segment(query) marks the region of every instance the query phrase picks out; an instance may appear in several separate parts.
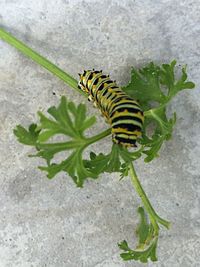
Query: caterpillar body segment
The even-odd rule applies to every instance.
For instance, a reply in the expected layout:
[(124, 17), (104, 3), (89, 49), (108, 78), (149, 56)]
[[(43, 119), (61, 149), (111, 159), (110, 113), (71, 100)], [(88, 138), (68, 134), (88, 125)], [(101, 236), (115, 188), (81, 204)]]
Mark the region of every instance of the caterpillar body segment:
[(111, 80), (109, 76), (102, 73), (102, 71), (90, 70), (85, 70), (83, 74), (79, 74), (80, 78), (78, 87), (88, 95), (88, 100), (93, 102), (94, 104), (100, 111), (112, 128), (112, 138), (113, 142), (121, 145), (125, 147), (132, 147), (136, 146), (136, 140), (141, 136), (143, 127), (144, 117), (143, 112), (138, 102), (123, 92), (121, 88), (117, 86), (116, 82)]

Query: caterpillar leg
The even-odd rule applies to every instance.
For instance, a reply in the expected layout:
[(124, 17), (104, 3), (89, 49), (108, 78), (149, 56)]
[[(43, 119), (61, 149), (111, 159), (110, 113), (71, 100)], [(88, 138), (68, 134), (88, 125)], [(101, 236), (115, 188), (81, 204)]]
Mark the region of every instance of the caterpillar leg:
[(96, 102), (93, 102), (93, 107), (97, 108), (97, 106)]
[(92, 101), (93, 100), (91, 96), (89, 94), (88, 99), (88, 101)]

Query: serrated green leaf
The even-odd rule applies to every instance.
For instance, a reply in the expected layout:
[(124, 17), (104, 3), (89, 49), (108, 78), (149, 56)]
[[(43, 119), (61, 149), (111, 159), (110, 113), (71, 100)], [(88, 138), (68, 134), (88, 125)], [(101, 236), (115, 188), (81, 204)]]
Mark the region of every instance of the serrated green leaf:
[(124, 252), (120, 254), (120, 255), (124, 261), (131, 260), (137, 260), (143, 263), (147, 263), (149, 258), (152, 261), (157, 261), (156, 252), (157, 242), (158, 240), (158, 236), (154, 234), (154, 230), (151, 224), (148, 223), (146, 217), (144, 210), (141, 206), (138, 210), (138, 211), (140, 215), (140, 223), (136, 231), (137, 234), (139, 239), (138, 242), (136, 249), (132, 250), (128, 245), (127, 241), (125, 241), (125, 240), (118, 244), (119, 248), (123, 250)]
[(131, 249), (130, 249), (126, 240), (123, 240), (122, 242), (118, 244), (118, 247), (123, 250), (126, 251), (131, 251)]
[(161, 84), (164, 85), (168, 88), (167, 101), (168, 102), (179, 92), (182, 90), (187, 89), (191, 89), (195, 87), (195, 85), (194, 83), (190, 81), (186, 81), (187, 79), (186, 66), (182, 68), (182, 74), (179, 80), (177, 82), (175, 79), (174, 70), (176, 62), (177, 61), (172, 61), (172, 63), (170, 64), (163, 64), (162, 67), (163, 67), (161, 73)]
[(121, 165), (120, 174), (121, 172), (120, 176), (120, 180), (121, 180), (125, 177), (128, 176), (129, 172), (130, 167), (129, 169), (129, 163), (124, 163)]
[[(84, 135), (84, 131), (90, 127), (96, 122), (95, 117), (86, 118), (86, 109), (85, 105), (81, 104), (77, 106), (73, 103), (67, 101), (65, 97), (62, 97), (60, 103), (57, 108), (54, 106), (48, 109), (48, 114), (52, 117), (48, 117), (39, 111), (38, 113), (40, 120), (40, 124), (38, 125), (32, 124), (27, 131), (23, 126), (17, 126), (14, 132), (20, 142), (29, 145), (35, 146), (37, 153), (30, 156), (40, 157), (46, 160), (47, 165), (39, 168), (47, 172), (47, 176), (51, 179), (58, 173), (62, 171), (67, 172), (72, 178), (77, 185), (77, 186), (82, 187), (83, 183), (86, 178), (97, 178), (98, 174), (96, 174), (87, 169), (84, 165), (84, 159), (81, 157), (84, 150), (91, 142), (91, 138), (87, 139)], [(54, 162), (54, 155), (64, 151), (69, 151), (70, 155), (66, 159), (61, 161), (60, 163)], [(49, 139), (59, 135), (67, 136), (67, 141), (63, 142), (54, 142)]]
[(82, 133), (87, 129), (93, 126), (96, 122), (96, 118), (95, 117), (91, 117), (87, 119), (86, 119), (83, 125), (82, 123), (81, 126), (79, 126), (80, 133), (81, 131)]
[(137, 229), (136, 230), (136, 234), (138, 235), (139, 239), (139, 245), (144, 244), (145, 244), (145, 242), (148, 236), (149, 230), (149, 226), (146, 216), (144, 209), (141, 207), (138, 208), (138, 212), (140, 215), (140, 224), (139, 224)]
[[(145, 67), (138, 70), (137, 71), (134, 67), (131, 72), (131, 80), (127, 86), (121, 87), (125, 92), (134, 98), (138, 99), (144, 110), (148, 110), (151, 105), (152, 101), (156, 102), (159, 104), (165, 104), (169, 102), (173, 96), (174, 96), (180, 91), (184, 89), (190, 89), (195, 87), (194, 82), (186, 81), (187, 77), (186, 71), (186, 67), (182, 67), (182, 76), (177, 81), (175, 78), (175, 73), (174, 75), (176, 62), (174, 59), (170, 64), (162, 64), (161, 67), (156, 65), (152, 62)], [(162, 87), (165, 86), (165, 88)]]
[(63, 171), (69, 174), (77, 185), (78, 187), (82, 187), (85, 179), (90, 177), (91, 178), (96, 178), (99, 176), (91, 172), (86, 169), (83, 163), (82, 154), (82, 149), (77, 149), (79, 150), (74, 151), (67, 159), (58, 164), (53, 163), (46, 167), (42, 166), (38, 167), (40, 169), (47, 172), (47, 176), (50, 180), (51, 179), (58, 173), (62, 171)]
[(114, 172), (119, 172), (121, 167), (120, 154), (119, 146), (115, 144), (113, 144), (111, 151), (109, 154), (105, 155), (102, 153), (101, 153), (97, 155), (94, 152), (90, 153), (90, 160), (86, 160), (85, 159), (84, 164), (88, 170), (92, 171), (93, 173), (97, 173), (99, 174), (105, 172), (109, 172), (107, 173)]
[(27, 145), (33, 146), (36, 145), (37, 140), (40, 132), (40, 130), (37, 130), (37, 125), (35, 124), (31, 124), (27, 130), (23, 127), (21, 125), (17, 125), (15, 129), (13, 131), (19, 142), (24, 144)]
[(167, 88), (169, 93), (167, 94), (169, 94), (172, 89), (174, 85), (175, 79), (174, 70), (176, 63), (176, 61), (174, 60), (169, 64), (162, 64), (162, 66), (160, 70), (160, 82), (162, 85), (166, 85)]
[(90, 160), (86, 160), (85, 159), (84, 164), (86, 168), (94, 173), (98, 173), (99, 174), (105, 172), (111, 173), (112, 172), (120, 172), (121, 174), (121, 178), (122, 178), (127, 175), (128, 168), (128, 164), (132, 161), (138, 159), (142, 154), (143, 147), (134, 152), (131, 152), (126, 149), (128, 148), (123, 148), (123, 147), (116, 144), (113, 144), (111, 151), (109, 154), (105, 154), (101, 153), (97, 155), (91, 151), (90, 156)]
[[(131, 250), (127, 250), (127, 251), (120, 254), (121, 258), (125, 261), (132, 260), (140, 261), (143, 263), (149, 262), (148, 261), (149, 258), (152, 261), (157, 261), (156, 252), (157, 242), (157, 238), (155, 238), (151, 240), (151, 243), (142, 250), (140, 249)], [(119, 243), (119, 246), (121, 249), (120, 245)]]
[[(155, 158), (159, 155), (159, 151), (164, 141), (169, 140), (171, 137), (174, 125), (175, 125), (176, 119), (175, 112), (172, 118), (168, 119), (166, 113), (166, 106), (169, 101), (179, 92), (184, 89), (189, 89), (194, 88), (194, 83), (187, 81), (186, 67), (182, 67), (182, 74), (180, 78), (176, 79), (175, 71), (176, 61), (174, 60), (169, 64), (162, 64), (161, 67), (156, 65), (152, 62), (145, 67), (139, 70), (133, 69), (130, 83), (122, 89), (133, 97), (137, 98), (145, 111), (145, 119), (143, 132), (142, 137), (139, 141), (144, 147), (143, 153), (146, 155), (145, 162), (149, 162)], [(153, 121), (155, 123), (154, 132), (149, 136), (146, 130)]]
[(171, 137), (173, 129), (173, 127), (176, 121), (176, 114), (174, 113), (173, 117), (169, 119), (167, 118), (165, 109), (166, 108), (163, 107), (159, 108), (150, 110), (150, 112), (148, 116), (151, 117), (152, 120), (150, 120), (145, 124), (145, 128), (149, 125), (153, 119), (156, 124), (153, 135), (149, 138), (144, 131), (143, 136), (141, 140), (141, 144), (145, 147), (144, 148), (142, 152), (148, 156), (145, 158), (145, 162), (149, 162), (155, 158), (159, 156), (159, 154), (158, 153), (164, 141), (169, 140)]
[(130, 83), (126, 86), (122, 87), (123, 90), (132, 97), (139, 100), (140, 104), (142, 105), (144, 110), (145, 110), (150, 107), (149, 106), (149, 101), (152, 101), (161, 102), (165, 101), (165, 96), (162, 91), (161, 91), (159, 82), (160, 76), (160, 67), (155, 65), (152, 61), (145, 67), (141, 69), (137, 70), (134, 67), (131, 72), (131, 79)]

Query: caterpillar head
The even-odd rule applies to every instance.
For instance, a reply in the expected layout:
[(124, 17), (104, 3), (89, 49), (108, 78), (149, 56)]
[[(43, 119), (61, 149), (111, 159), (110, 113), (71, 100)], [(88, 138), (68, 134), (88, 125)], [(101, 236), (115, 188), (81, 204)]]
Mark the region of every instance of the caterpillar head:
[(88, 90), (86, 86), (86, 78), (87, 74), (86, 76), (87, 71), (84, 70), (83, 74), (78, 73), (80, 74), (78, 74), (80, 78), (78, 84), (78, 88), (84, 92), (88, 93)]
[(101, 71), (97, 71), (93, 69), (94, 70), (84, 70), (83, 74), (80, 74), (79, 72), (80, 81), (79, 79), (78, 87), (79, 89), (87, 93), (88, 95), (89, 93), (89, 87), (90, 83), (94, 76), (98, 74), (102, 74), (102, 69)]

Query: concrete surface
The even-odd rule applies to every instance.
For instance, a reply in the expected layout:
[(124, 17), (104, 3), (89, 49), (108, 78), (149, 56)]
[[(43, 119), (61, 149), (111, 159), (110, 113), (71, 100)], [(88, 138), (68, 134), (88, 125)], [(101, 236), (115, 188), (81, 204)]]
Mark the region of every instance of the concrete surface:
[[(77, 72), (90, 68), (102, 69), (122, 84), (129, 80), (131, 65), (139, 66), (152, 60), (158, 63), (177, 59), (179, 63), (187, 63), (189, 76), (196, 84), (196, 90), (184, 92), (177, 96), (170, 109), (177, 109), (177, 123), (172, 140), (163, 147), (160, 157), (150, 164), (144, 164), (141, 160), (137, 164), (137, 170), (147, 193), (158, 213), (173, 222), (171, 230), (162, 229), (158, 252), (159, 261), (154, 264), (150, 263), (145, 266), (173, 267), (178, 266), (185, 267), (200, 266), (200, 113), (199, 73), (200, 63), (200, 0), (124, 0), (117, 1), (45, 0), (41, 1), (15, 0), (0, 0), (0, 24), (19, 38), (77, 78)], [(12, 131), (16, 124), (28, 125), (30, 121), (36, 120), (36, 112), (58, 103), (60, 95), (64, 94), (78, 103), (87, 101), (64, 84), (8, 45), (0, 41), (0, 199), (0, 267), (81, 267), (126, 267), (143, 265), (135, 262), (125, 263), (120, 260), (117, 242), (125, 238), (133, 245), (135, 241), (134, 230), (138, 220), (136, 209), (140, 202), (132, 188), (128, 178), (120, 182), (117, 174), (102, 175), (98, 181), (87, 181), (83, 190), (77, 189), (69, 177), (63, 174), (58, 175), (54, 180), (50, 181), (36, 168), (41, 163), (39, 159), (31, 159), (26, 156), (34, 150), (17, 143)], [(95, 128), (97, 132), (105, 128), (104, 120), (100, 118), (99, 123)], [(108, 138), (102, 145), (109, 149), (110, 143)], [(88, 105), (89, 113), (99, 113)], [(94, 149), (99, 150), (99, 143)]]

